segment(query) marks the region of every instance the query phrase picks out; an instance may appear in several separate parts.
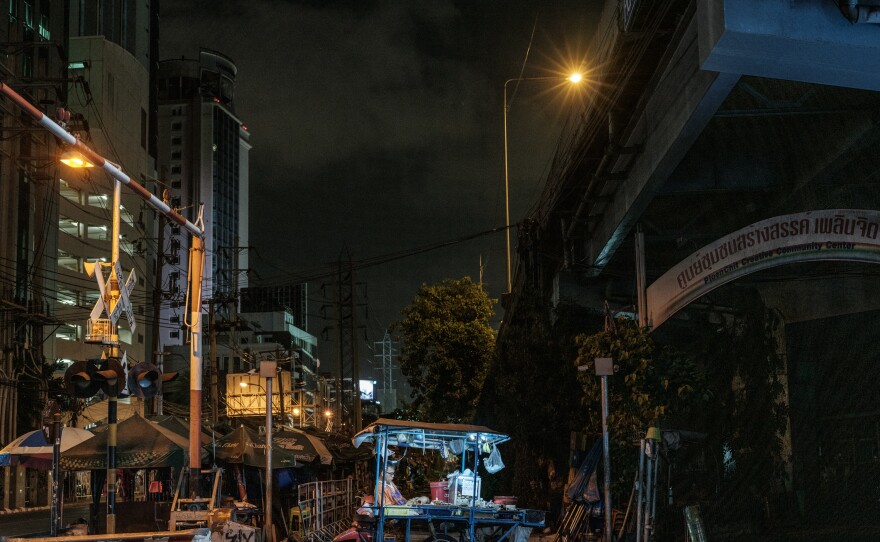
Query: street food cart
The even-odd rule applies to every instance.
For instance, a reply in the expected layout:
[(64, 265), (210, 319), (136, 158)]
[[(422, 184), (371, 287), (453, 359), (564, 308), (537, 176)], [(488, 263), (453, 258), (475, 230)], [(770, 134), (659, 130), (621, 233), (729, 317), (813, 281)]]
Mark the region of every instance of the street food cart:
[[(421, 533), (428, 531), (427, 540), (434, 542), (475, 542), (477, 538), (501, 542), (513, 539), (521, 532), (544, 526), (545, 511), (520, 509), (508, 500), (482, 498), (479, 471), (481, 454), (510, 439), (507, 435), (483, 426), (456, 424), (426, 423), (402, 420), (380, 419), (353, 436), (353, 442), (356, 448), (366, 442), (374, 444), (376, 455), (374, 502), (364, 507), (371, 511), (376, 523), (368, 531), (372, 541), (385, 541), (386, 522), (394, 520), (397, 531), (402, 531), (406, 542), (411, 542), (414, 530)], [(385, 479), (382, 475), (389, 464), (390, 446), (420, 451), (434, 451), (446, 456), (450, 453), (461, 456), (461, 471), (450, 477), (443, 493), (435, 491), (432, 482), (432, 498), (428, 504), (413, 498), (404, 505), (385, 502)]]

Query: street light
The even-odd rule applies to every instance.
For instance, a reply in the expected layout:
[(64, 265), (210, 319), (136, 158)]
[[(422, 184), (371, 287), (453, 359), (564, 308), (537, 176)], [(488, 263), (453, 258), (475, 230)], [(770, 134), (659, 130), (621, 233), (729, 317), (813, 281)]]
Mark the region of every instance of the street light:
[(507, 121), (509, 109), (507, 102), (507, 90), (508, 84), (512, 82), (529, 81), (556, 81), (558, 82), (567, 81), (572, 84), (579, 84), (583, 79), (583, 74), (576, 72), (566, 77), (524, 77), (508, 79), (504, 84), (503, 91), (503, 121), (504, 143), (504, 176), (505, 198), (505, 219), (506, 241), (506, 261), (507, 283), (506, 293), (510, 293), (512, 289), (511, 272), (511, 249), (510, 232), (509, 189), (508, 146), (508, 140)]
[(63, 152), (59, 160), (59, 161), (72, 168), (93, 168), (94, 164), (83, 155), (77, 151), (70, 150)]

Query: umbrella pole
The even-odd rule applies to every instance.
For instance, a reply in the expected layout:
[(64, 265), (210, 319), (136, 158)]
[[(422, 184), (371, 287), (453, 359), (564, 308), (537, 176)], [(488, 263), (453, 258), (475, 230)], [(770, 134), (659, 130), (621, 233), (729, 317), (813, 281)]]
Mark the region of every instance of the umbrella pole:
[(108, 402), (108, 434), (107, 457), (107, 503), (106, 532), (109, 534), (115, 534), (116, 530), (116, 459), (117, 434), (117, 401), (116, 386), (111, 386)]
[(51, 513), (51, 523), (50, 532), (52, 537), (57, 536), (61, 527), (62, 519), (61, 508), (62, 496), (62, 492), (60, 460), (60, 453), (62, 433), (61, 413), (57, 411), (53, 413), (53, 487)]

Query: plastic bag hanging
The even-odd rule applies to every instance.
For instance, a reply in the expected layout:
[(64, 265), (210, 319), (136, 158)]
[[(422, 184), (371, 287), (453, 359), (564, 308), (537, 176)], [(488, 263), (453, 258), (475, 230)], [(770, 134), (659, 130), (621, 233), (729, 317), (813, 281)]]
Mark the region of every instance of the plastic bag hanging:
[(484, 463), (484, 467), (486, 471), (492, 474), (496, 473), (504, 468), (505, 466), (502, 460), (501, 455), (497, 448), (497, 446), (493, 443), (491, 453)]

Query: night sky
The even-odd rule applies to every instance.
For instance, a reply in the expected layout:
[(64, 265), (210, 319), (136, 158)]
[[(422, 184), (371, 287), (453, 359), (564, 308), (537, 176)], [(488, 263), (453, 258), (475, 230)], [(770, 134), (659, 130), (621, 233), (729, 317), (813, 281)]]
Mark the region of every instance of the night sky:
[[(262, 0), (162, 2), (160, 34), (161, 58), (196, 58), (200, 46), (227, 54), (238, 65), (235, 112), (251, 132), (250, 177), (250, 243), (259, 251), (250, 258), (264, 284), (285, 284), (310, 279), (310, 332), (319, 336), (326, 323), (320, 319), (322, 277), (347, 246), (355, 262), (411, 252), (443, 241), (454, 240), (504, 225), (502, 98), (505, 79), (562, 75), (575, 66), (590, 68), (587, 50), (602, 1), (585, 1), (349, 1), (343, 2)], [(370, 306), (366, 323), (369, 342), (378, 340), (423, 283), (467, 276), (479, 281), (481, 255), (484, 265), (483, 284), (492, 298), (499, 298), (505, 289), (504, 235), (500, 232), (356, 271), (357, 281), (367, 284), (359, 297)], [(545, 81), (508, 86), (511, 222), (518, 222), (537, 200), (548, 167), (562, 135), (581, 109), (585, 95)]]

